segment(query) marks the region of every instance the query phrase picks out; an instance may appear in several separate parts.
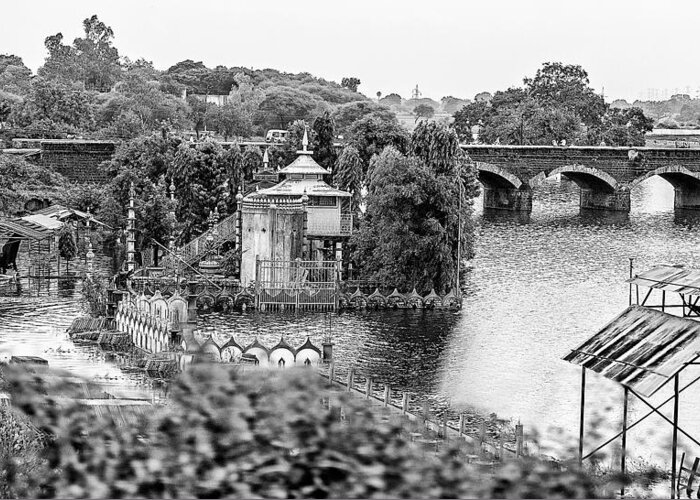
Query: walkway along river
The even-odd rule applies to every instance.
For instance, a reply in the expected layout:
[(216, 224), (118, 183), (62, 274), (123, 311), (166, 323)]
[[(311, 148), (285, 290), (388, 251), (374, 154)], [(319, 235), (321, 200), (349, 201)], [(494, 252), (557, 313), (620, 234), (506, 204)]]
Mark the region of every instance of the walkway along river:
[[(477, 254), (467, 275), (463, 308), (460, 312), (411, 310), (347, 313), (333, 316), (334, 355), (339, 364), (354, 365), (358, 371), (397, 388), (435, 395), (453, 407), (471, 406), (525, 423), (525, 432), (539, 429), (544, 437), (552, 438), (551, 428), (561, 427), (567, 435), (576, 436), (578, 427), (579, 369), (561, 360), (566, 353), (603, 326), (628, 304), (628, 257), (635, 257), (635, 268), (642, 270), (663, 262), (700, 267), (700, 214), (673, 212), (673, 189), (660, 178), (652, 178), (633, 189), (631, 214), (579, 213), (578, 186), (565, 180), (548, 182), (534, 192), (533, 209), (528, 221), (505, 214), (483, 214), (480, 201), (476, 200), (479, 235)], [(62, 366), (90, 376), (99, 376), (128, 392), (152, 386), (137, 375), (123, 373), (94, 347), (72, 346), (64, 331), (80, 310), (69, 298), (0, 298), (0, 350), (43, 356), (54, 366)], [(273, 344), (283, 332), (292, 344), (309, 334), (318, 345), (327, 328), (324, 314), (293, 315), (242, 313), (226, 316), (214, 313), (200, 316), (200, 331), (224, 339), (233, 334), (241, 341), (251, 341), (257, 333), (265, 344)], [(628, 440), (629, 456), (642, 456), (668, 466), (671, 429), (654, 416), (630, 432)], [(588, 384), (590, 412), (599, 411), (607, 420), (604, 436), (620, 429), (622, 388), (591, 373)], [(680, 426), (700, 434), (700, 389), (688, 389), (680, 409)], [(641, 404), (630, 404), (630, 421), (646, 410)], [(686, 370), (685, 378), (699, 375), (700, 368)], [(664, 390), (655, 401), (669, 395)]]

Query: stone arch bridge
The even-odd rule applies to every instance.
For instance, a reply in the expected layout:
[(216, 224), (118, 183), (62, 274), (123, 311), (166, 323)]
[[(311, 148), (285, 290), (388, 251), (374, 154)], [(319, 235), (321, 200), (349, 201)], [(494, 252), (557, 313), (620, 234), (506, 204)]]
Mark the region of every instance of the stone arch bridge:
[(543, 146), (461, 145), (463, 149), (475, 163), (484, 193), (484, 208), (528, 212), (532, 210), (532, 191), (545, 179), (560, 174), (570, 179), (580, 187), (580, 208), (620, 211), (630, 211), (630, 192), (636, 185), (656, 174), (671, 183), (675, 191), (674, 207), (678, 209), (700, 209), (700, 149), (574, 146), (568, 147)]

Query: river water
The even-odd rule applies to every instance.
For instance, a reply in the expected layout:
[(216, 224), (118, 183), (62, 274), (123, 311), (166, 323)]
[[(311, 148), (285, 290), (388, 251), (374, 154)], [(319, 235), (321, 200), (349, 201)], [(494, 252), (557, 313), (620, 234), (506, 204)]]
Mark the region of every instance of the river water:
[[(663, 180), (655, 177), (634, 188), (631, 214), (581, 213), (578, 206), (578, 187), (565, 180), (547, 182), (535, 192), (532, 215), (524, 218), (502, 213), (482, 213), (480, 200), (475, 201), (478, 230), (477, 255), (467, 273), (465, 302), (462, 312), (405, 310), (332, 314), (332, 329), (337, 362), (392, 384), (395, 388), (440, 396), (454, 408), (473, 408), (523, 422), (526, 432), (539, 431), (544, 451), (555, 453), (562, 451), (550, 448), (558, 431), (576, 437), (579, 423), (580, 369), (561, 360), (563, 356), (627, 307), (629, 256), (639, 271), (664, 262), (700, 267), (700, 214), (673, 212), (673, 189)], [(65, 336), (65, 329), (81, 309), (75, 302), (78, 291), (64, 290), (49, 296), (0, 298), (0, 354), (31, 354), (45, 357), (53, 365), (101, 380), (115, 391), (130, 393), (153, 389), (152, 383), (138, 375), (121, 371), (115, 359), (90, 346), (76, 346)], [(214, 336), (222, 341), (233, 334), (244, 345), (257, 337), (268, 346), (274, 345), (283, 333), (292, 345), (299, 345), (308, 334), (318, 346), (329, 329), (327, 314), (272, 314), (240, 313), (226, 316), (214, 313), (199, 317), (201, 334)], [(597, 414), (605, 421), (597, 430), (606, 436), (620, 427), (622, 388), (591, 373), (588, 378), (588, 421)], [(629, 432), (629, 454), (669, 465), (670, 426), (654, 416)], [(680, 425), (700, 436), (700, 385), (685, 392), (680, 409)], [(630, 402), (630, 421), (647, 412), (642, 403)], [(690, 367), (681, 379), (681, 384), (700, 374), (699, 367)], [(665, 388), (653, 401), (659, 401), (670, 393)], [(591, 439), (587, 449), (599, 440)], [(672, 415), (669, 404), (664, 413)]]

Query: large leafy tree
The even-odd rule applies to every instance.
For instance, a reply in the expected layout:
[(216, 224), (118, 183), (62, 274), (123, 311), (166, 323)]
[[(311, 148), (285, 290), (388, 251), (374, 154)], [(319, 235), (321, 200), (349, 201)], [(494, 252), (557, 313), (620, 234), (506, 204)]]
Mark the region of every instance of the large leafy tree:
[(318, 107), (322, 101), (311, 94), (304, 91), (289, 87), (274, 86), (266, 89), (264, 98), (261, 102), (256, 117), (256, 124), (263, 129), (286, 129), (288, 125), (296, 120), (310, 120), (315, 115), (321, 113), (316, 113)]
[(204, 141), (192, 144), (183, 143), (178, 148), (170, 171), (176, 187), (176, 194), (178, 203), (176, 215), (183, 227), (179, 236), (179, 243), (187, 242), (207, 229), (209, 215), (216, 209), (222, 218), (233, 213), (236, 208), (235, 192), (237, 188), (235, 184), (237, 176), (232, 176), (231, 171), (240, 161), (235, 150), (224, 150), (221, 145), (212, 141)]
[(478, 190), (473, 168), (460, 151), (456, 133), (444, 125), (433, 122), (423, 122), (415, 129), (411, 142), (411, 152), (405, 155), (392, 147), (385, 148), (379, 156), (374, 159), (368, 185), (367, 210), (360, 229), (352, 237), (355, 247), (354, 258), (362, 274), (367, 278), (405, 289), (417, 288), (424, 291), (433, 288), (440, 290), (455, 287), (458, 234), (461, 234), (462, 259), (472, 257), (474, 232), (471, 220), (471, 203)]
[(371, 114), (356, 121), (349, 130), (350, 140), (350, 144), (356, 147), (363, 164), (363, 183), (370, 166), (370, 160), (373, 155), (381, 153), (384, 148), (388, 146), (392, 146), (401, 152), (406, 152), (408, 147), (409, 137), (408, 132), (401, 126), (396, 118), (390, 119), (380, 115)]
[(83, 88), (81, 84), (50, 80), (43, 78), (34, 78), (29, 94), (22, 103), (14, 108), (11, 118), (17, 125), (40, 133), (53, 133), (57, 134), (66, 133), (77, 133), (92, 130), (95, 124), (94, 111), (94, 95)]
[(334, 121), (337, 133), (344, 136), (348, 135), (350, 129), (354, 123), (363, 118), (370, 115), (376, 116), (388, 121), (396, 120), (396, 115), (386, 107), (369, 101), (360, 101), (345, 104), (337, 107), (333, 112), (332, 117)]
[(354, 92), (357, 92), (357, 88), (361, 83), (360, 79), (355, 77), (344, 77), (341, 81), (341, 86), (342, 86), (349, 89)]
[(334, 122), (329, 113), (327, 112), (313, 120), (313, 127), (315, 141), (313, 143), (314, 159), (323, 167), (332, 172), (337, 156), (334, 145), (335, 134), (334, 131)]
[(138, 69), (126, 74), (125, 78), (114, 86), (114, 90), (99, 96), (100, 103), (97, 113), (97, 121), (103, 135), (112, 137), (131, 138), (165, 128), (184, 129), (188, 122), (189, 107), (181, 99), (162, 91), (157, 80), (148, 80), (149, 74)]
[(363, 173), (363, 165), (358, 151), (356, 147), (349, 145), (344, 148), (337, 161), (334, 171), (333, 182), (336, 187), (352, 194), (351, 200), (353, 213), (359, 214), (359, 208), (362, 201)]
[(0, 91), (9, 93), (21, 96), (26, 95), (29, 91), (32, 74), (31, 70), (25, 65), (20, 57), (13, 55), (4, 55), (0, 54)]
[(58, 78), (81, 82), (87, 90), (107, 91), (119, 80), (121, 71), (118, 50), (111, 45), (115, 34), (112, 29), (94, 15), (83, 21), (84, 37), (75, 39), (72, 46), (63, 44), (63, 35), (60, 33), (46, 38), (45, 45), (49, 54), (44, 65), (39, 71), (40, 75), (53, 79)]

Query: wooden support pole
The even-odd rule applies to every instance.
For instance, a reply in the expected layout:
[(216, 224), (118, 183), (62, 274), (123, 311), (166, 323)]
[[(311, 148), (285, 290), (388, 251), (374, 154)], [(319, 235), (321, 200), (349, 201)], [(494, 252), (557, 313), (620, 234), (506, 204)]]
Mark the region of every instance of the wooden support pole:
[(448, 423), (447, 425), (448, 419), (448, 414), (447, 409), (444, 413), (443, 417), (442, 428), (442, 436), (443, 438), (447, 443), (448, 439)]
[(524, 439), (523, 426), (521, 423), (517, 423), (515, 428), (516, 448), (516, 456), (519, 457), (523, 456), (523, 449)]
[(482, 420), (480, 427), (479, 438), (480, 444), (483, 444), (486, 440), (486, 422)]
[(372, 379), (368, 377), (366, 380), (365, 387), (365, 399), (369, 399), (371, 397), (372, 389)]
[(676, 480), (677, 472), (676, 468), (678, 436), (678, 425), (679, 403), (679, 374), (676, 374), (674, 378), (674, 402), (673, 425), (672, 452), (672, 462), (671, 485), (671, 497), (673, 500), (676, 496)]
[(430, 411), (429, 401), (426, 399), (423, 403), (423, 418), (424, 422), (425, 422), (429, 421)]
[(461, 437), (465, 432), (466, 420), (466, 418), (464, 414), (460, 414), (459, 419), (459, 433)]
[(354, 368), (350, 368), (347, 375), (347, 384), (346, 391), (349, 392), (351, 391), (353, 386), (354, 380)]
[(579, 456), (578, 454), (579, 467), (582, 467), (583, 455), (584, 429), (584, 421), (585, 399), (586, 368), (582, 366), (581, 385), (580, 412), (580, 418), (579, 441)]
[(384, 384), (384, 399), (383, 403), (384, 407), (388, 407), (390, 403), (391, 392), (391, 388), (388, 384)]
[(335, 365), (333, 361), (331, 361), (329, 371), (329, 386), (332, 386), (335, 375)]
[(665, 299), (666, 295), (665, 290), (662, 290), (662, 304), (661, 308), (662, 312), (665, 312)]
[[(621, 457), (621, 473), (623, 477), (623, 481), (626, 474), (626, 456), (627, 434), (627, 426), (628, 404), (628, 398), (629, 390), (626, 386), (624, 387), (623, 404), (622, 438)], [(624, 482), (621, 488), (621, 497), (624, 498), (625, 493)]]
[[(633, 277), (633, 258), (629, 258), (629, 278), (632, 279)], [(632, 303), (632, 283), (630, 283), (629, 288), (629, 304), (631, 307)]]
[(402, 410), (403, 414), (407, 414), (409, 410), (409, 401), (410, 397), (408, 392), (404, 392), (402, 398)]

